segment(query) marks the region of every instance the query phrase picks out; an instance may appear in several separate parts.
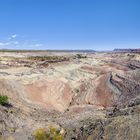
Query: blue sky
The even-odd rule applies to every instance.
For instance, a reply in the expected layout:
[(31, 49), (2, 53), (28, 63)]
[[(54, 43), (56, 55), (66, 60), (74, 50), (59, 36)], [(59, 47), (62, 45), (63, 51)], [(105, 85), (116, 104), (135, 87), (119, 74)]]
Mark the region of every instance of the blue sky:
[(140, 48), (140, 0), (0, 0), (0, 48), (29, 49), (82, 49), (105, 50), (110, 50), (116, 48)]

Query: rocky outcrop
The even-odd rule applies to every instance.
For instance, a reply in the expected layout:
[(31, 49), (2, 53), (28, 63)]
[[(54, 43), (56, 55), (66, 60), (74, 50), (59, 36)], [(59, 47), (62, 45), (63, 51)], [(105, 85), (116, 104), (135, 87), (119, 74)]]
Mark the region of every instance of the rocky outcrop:
[(136, 60), (132, 60), (134, 61), (127, 62), (129, 63), (127, 64), (129, 68), (134, 69), (132, 70), (139, 69), (140, 69), (140, 61)]

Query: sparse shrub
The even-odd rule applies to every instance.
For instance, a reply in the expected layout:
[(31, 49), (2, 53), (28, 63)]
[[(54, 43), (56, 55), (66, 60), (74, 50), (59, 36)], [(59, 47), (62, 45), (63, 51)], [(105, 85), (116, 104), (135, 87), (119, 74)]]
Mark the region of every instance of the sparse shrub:
[(49, 126), (50, 131), (50, 135), (49, 136), (50, 140), (63, 140), (64, 138), (64, 133), (60, 133), (60, 131), (52, 126)]
[(67, 60), (69, 59), (63, 56), (31, 56), (29, 57), (28, 58), (28, 59), (33, 60), (40, 61), (44, 61), (49, 60), (47, 61), (52, 60), (60, 60), (65, 61), (63, 60)]
[(48, 140), (47, 137), (47, 136), (46, 132), (44, 128), (40, 128), (38, 129), (33, 132), (33, 137), (34, 135), (35, 140)]
[(2, 95), (0, 95), (0, 105), (6, 105), (8, 102), (8, 96)]
[(62, 128), (63, 132), (61, 132), (61, 131), (57, 129), (52, 126), (49, 126), (49, 130), (48, 134), (47, 132), (44, 128), (40, 128), (36, 130), (33, 132), (33, 136), (35, 139), (36, 140), (64, 140), (64, 131)]
[(82, 54), (76, 54), (76, 58), (80, 59), (81, 58), (87, 58), (87, 56), (83, 56)]
[(78, 93), (79, 93), (79, 89), (75, 89), (75, 92)]

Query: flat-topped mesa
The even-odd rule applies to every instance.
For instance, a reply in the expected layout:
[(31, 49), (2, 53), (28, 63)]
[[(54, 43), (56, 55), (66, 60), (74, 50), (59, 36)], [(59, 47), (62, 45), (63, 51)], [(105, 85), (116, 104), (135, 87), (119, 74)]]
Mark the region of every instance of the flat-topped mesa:
[(117, 52), (129, 52), (136, 53), (140, 53), (140, 49), (115, 49), (112, 51)]

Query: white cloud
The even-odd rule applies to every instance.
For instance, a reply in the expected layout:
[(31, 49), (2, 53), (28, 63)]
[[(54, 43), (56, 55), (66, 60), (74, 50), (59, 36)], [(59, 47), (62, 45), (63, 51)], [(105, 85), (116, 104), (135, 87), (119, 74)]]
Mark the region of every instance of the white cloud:
[(38, 47), (40, 47), (44, 45), (42, 44), (36, 44), (33, 46)]
[(26, 48), (33, 49), (39, 49), (44, 45), (36, 41), (28, 41), (24, 40), (18, 41), (17, 38), (18, 35), (16, 34), (14, 34), (12, 35), (5, 41), (1, 41), (0, 43), (0, 47), (10, 48), (13, 47), (11, 48), (17, 47), (15, 48), (20, 47), (18, 48), (22, 47), (20, 48), (25, 48), (28, 49)]
[(7, 42), (0, 42), (0, 46), (5, 46), (14, 45), (18, 45), (20, 43), (17, 41), (11, 41)]
[(6, 46), (10, 45), (10, 42), (0, 42), (0, 46)]
[(14, 42), (12, 43), (16, 45), (20, 43), (18, 41), (14, 41)]
[(9, 40), (13, 39), (17, 37), (17, 34), (12, 34), (14, 35), (10, 35), (12, 36), (7, 39)]
[(17, 34), (15, 34), (10, 37), (12, 38), (16, 38), (17, 36)]

